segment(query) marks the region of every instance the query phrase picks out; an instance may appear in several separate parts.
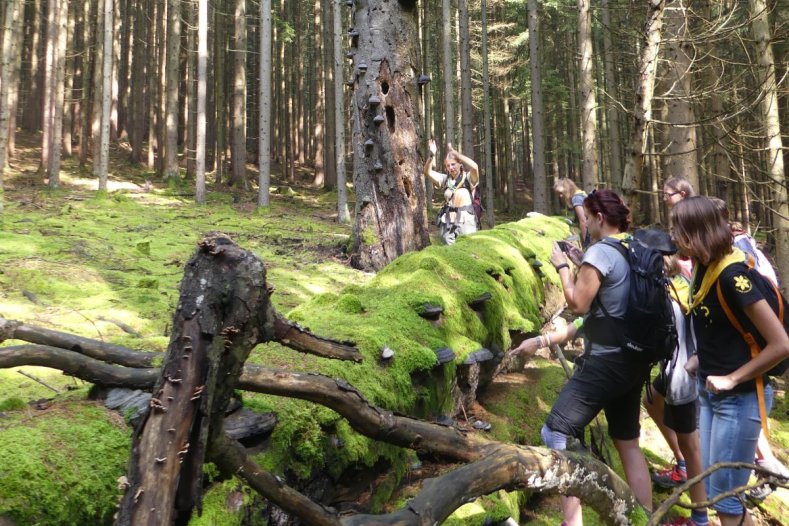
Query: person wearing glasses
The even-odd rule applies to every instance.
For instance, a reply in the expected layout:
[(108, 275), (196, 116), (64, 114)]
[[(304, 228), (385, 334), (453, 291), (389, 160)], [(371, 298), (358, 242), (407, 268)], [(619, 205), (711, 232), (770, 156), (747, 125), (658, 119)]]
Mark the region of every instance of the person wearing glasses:
[(694, 196), (695, 192), (693, 187), (687, 179), (676, 176), (670, 178), (664, 183), (663, 190), (663, 199), (670, 210), (679, 202), (688, 197)]

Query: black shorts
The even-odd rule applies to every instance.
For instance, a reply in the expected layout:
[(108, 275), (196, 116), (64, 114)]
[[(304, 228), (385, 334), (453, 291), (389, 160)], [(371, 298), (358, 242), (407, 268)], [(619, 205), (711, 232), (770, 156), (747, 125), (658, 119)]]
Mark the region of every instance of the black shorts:
[(629, 354), (621, 352), (602, 355), (584, 355), (577, 360), (574, 374), (563, 388), (546, 421), (548, 429), (579, 438), (583, 436), (583, 430), (602, 409), (605, 413), (608, 424), (608, 433), (612, 438), (620, 440), (630, 440), (638, 438), (640, 434), (639, 418), (642, 388), (648, 378), (649, 366), (636, 360)]
[[(664, 402), (664, 415), (663, 422), (665, 426), (677, 433), (690, 434), (698, 429), (698, 399), (685, 404), (673, 405)], [(657, 376), (650, 386), (665, 399), (667, 391), (666, 384), (666, 377), (662, 374)]]

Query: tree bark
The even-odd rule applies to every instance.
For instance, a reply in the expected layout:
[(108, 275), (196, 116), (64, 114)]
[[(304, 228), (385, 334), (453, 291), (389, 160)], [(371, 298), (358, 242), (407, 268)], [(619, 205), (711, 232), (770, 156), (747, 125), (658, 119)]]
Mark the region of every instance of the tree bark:
[(667, 81), (669, 88), (666, 94), (668, 109), (667, 116), (668, 124), (667, 167), (668, 177), (679, 176), (686, 178), (696, 190), (700, 189), (699, 180), (695, 116), (690, 100), (692, 93), (692, 54), (696, 52), (691, 41), (686, 0), (675, 0), (666, 6), (664, 15), (666, 50), (668, 69)]
[(113, 0), (104, 0), (104, 39), (102, 67), (102, 92), (99, 158), (95, 161), (99, 178), (98, 191), (107, 191), (107, 185), (109, 150), (110, 119), (112, 88), (111, 84), (112, 64), (113, 20)]
[[(762, 0), (749, 0), (750, 14), (752, 18), (752, 31), (757, 47), (759, 75), (763, 92), (763, 96), (760, 104), (767, 147), (766, 153), (771, 192), (774, 202), (772, 215), (775, 230), (777, 271), (779, 275), (789, 276), (789, 202), (787, 202), (786, 177), (784, 163), (774, 59), (771, 41), (771, 35), (766, 2)], [(784, 295), (789, 294), (789, 284), (785, 279), (781, 286)]]
[(442, 0), (442, 46), (444, 91), (445, 132), (446, 142), (452, 144), (454, 148), (457, 146), (456, 137), (456, 122), (454, 108), (453, 73), (454, 69), (453, 65), (451, 49), (451, 25), (450, 0)]
[(168, 0), (167, 15), (167, 39), (165, 80), (166, 92), (165, 115), (164, 164), (164, 176), (166, 180), (179, 181), (178, 144), (178, 130), (179, 108), (178, 102), (179, 80), (179, 52), (181, 41), (181, 0)]
[(232, 153), (231, 161), (232, 167), (232, 175), (231, 184), (239, 189), (247, 189), (248, 184), (246, 176), (246, 90), (247, 86), (246, 69), (246, 0), (235, 0), (235, 22), (233, 62), (234, 66), (233, 72)]
[(531, 86), (533, 150), (534, 160), (533, 164), (534, 184), (533, 202), (535, 211), (545, 214), (549, 213), (547, 178), (545, 163), (544, 121), (543, 94), (541, 83), (540, 63), (541, 59), (538, 8), (538, 0), (528, 0), (528, 19), (530, 58)]
[(467, 0), (458, 0), (460, 53), (460, 59), (461, 105), (462, 143), (462, 152), (469, 157), (473, 158), (477, 158), (474, 153), (474, 137), (472, 91), (471, 79), (470, 54), (469, 16)]
[(16, 61), (15, 56), (19, 51), (19, 36), (16, 31), (19, 26), (17, 20), (23, 15), (22, 8), (22, 0), (10, 0), (5, 7), (4, 27), (2, 41), (2, 55), (0, 55), (0, 74), (3, 80), (0, 86), (0, 212), (2, 212), (3, 204), (4, 180), (4, 173), (7, 162), (7, 144), (9, 132), (10, 115), (9, 108), (9, 94), (11, 90), (11, 82), (9, 81), (13, 76), (11, 71)]
[(271, 174), (270, 169), (271, 93), (271, 81), (272, 75), (271, 66), (272, 45), (271, 36), (272, 27), (271, 12), (271, 0), (260, 0), (260, 68), (259, 91), (259, 143), (258, 148), (259, 182), (258, 207), (268, 207), (270, 198), (269, 191)]
[(139, 1), (134, 3), (133, 12), (132, 44), (131, 49), (132, 58), (131, 73), (131, 88), (129, 97), (130, 119), (128, 125), (131, 150), (130, 161), (135, 164), (142, 163), (143, 139), (145, 119), (145, 98), (147, 90), (145, 78), (145, 70), (147, 43), (145, 35), (148, 25), (145, 19), (145, 2)]
[(639, 62), (638, 91), (636, 95), (636, 107), (634, 113), (635, 118), (627, 146), (627, 155), (622, 182), (622, 191), (630, 206), (633, 217), (638, 217), (639, 205), (638, 191), (642, 185), (644, 156), (647, 133), (652, 116), (652, 103), (661, 37), (665, 0), (649, 0), (649, 11), (644, 29)]
[[(52, 139), (53, 96), (55, 73), (55, 61), (57, 34), (57, 17), (59, 0), (48, 0), (46, 20), (46, 35), (43, 92), (43, 112), (41, 162), (40, 169), (44, 176), (48, 175), (49, 161), (51, 155)], [(58, 186), (56, 179), (54, 187)], [(51, 180), (49, 185), (53, 187)]]
[(491, 129), (490, 86), (488, 46), (487, 0), (481, 0), (482, 49), (483, 103), (485, 166), (485, 194), (486, 218), (489, 228), (495, 227), (494, 204), (495, 191), (493, 181), (493, 146)]
[[(618, 84), (615, 69), (615, 61), (613, 43), (611, 36), (613, 29), (611, 21), (611, 10), (609, 6), (609, 0), (602, 0), (603, 43), (604, 47), (605, 73), (605, 84), (607, 93), (615, 101), (619, 100)], [(606, 104), (607, 126), (610, 152), (611, 166), (610, 174), (613, 182), (617, 187), (621, 179), (622, 169), (622, 157), (619, 112), (614, 103), (609, 102)]]
[(358, 47), (354, 59), (357, 75), (353, 97), (354, 187), (356, 191), (356, 219), (353, 232), (352, 264), (358, 268), (379, 270), (404, 252), (421, 249), (429, 244), (421, 158), (415, 145), (422, 144), (416, 75), (412, 65), (418, 64), (417, 33), (417, 10), (402, 3), (372, 0), (368, 8), (356, 10), (354, 29), (359, 32)]
[(56, 21), (57, 26), (56, 33), (56, 38), (53, 60), (54, 77), (52, 87), (52, 96), (50, 149), (48, 170), (50, 187), (55, 188), (59, 186), (59, 180), (63, 139), (63, 117), (65, 94), (65, 73), (67, 38), (68, 4), (67, 0), (60, 0), (57, 6)]
[[(350, 217), (347, 200), (347, 189), (346, 185), (347, 173), (345, 163), (345, 124), (344, 120), (345, 112), (343, 81), (343, 62), (341, 40), (342, 31), (341, 24), (341, 11), (340, 0), (333, 0), (333, 48), (334, 66), (333, 70), (334, 80), (334, 123), (335, 141), (334, 145), (335, 151), (335, 171), (337, 179), (337, 199), (338, 223), (350, 223)], [(360, 56), (356, 55), (355, 61), (359, 60)]]
[(206, 124), (207, 120), (206, 111), (207, 79), (208, 45), (208, 0), (198, 0), (198, 42), (197, 75), (196, 116), (195, 160), (196, 180), (196, 194), (195, 199), (198, 204), (205, 204), (205, 198), (206, 186), (205, 182), (206, 162)]
[(598, 180), (598, 154), (596, 104), (592, 42), (592, 32), (590, 10), (590, 0), (578, 0), (577, 4), (578, 10), (579, 79), (580, 84), (582, 145), (582, 180), (584, 189), (588, 192), (596, 187)]

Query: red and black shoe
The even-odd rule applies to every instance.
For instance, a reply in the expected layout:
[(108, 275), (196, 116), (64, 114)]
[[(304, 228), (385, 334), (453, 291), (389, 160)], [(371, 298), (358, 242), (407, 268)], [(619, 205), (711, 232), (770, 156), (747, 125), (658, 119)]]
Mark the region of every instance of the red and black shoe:
[(651, 477), (652, 481), (658, 486), (665, 489), (673, 489), (687, 482), (687, 470), (678, 466), (676, 463), (673, 466), (657, 472), (652, 472)]

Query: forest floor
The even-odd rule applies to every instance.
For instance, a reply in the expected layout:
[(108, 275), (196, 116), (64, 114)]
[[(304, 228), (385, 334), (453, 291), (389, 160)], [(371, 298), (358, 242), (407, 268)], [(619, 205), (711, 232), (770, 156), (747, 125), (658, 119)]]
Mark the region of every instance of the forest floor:
[[(346, 251), (352, 227), (336, 223), (336, 193), (317, 190), (309, 185), (310, 173), (301, 169), (295, 182), (274, 175), (270, 209), (256, 210), (256, 192), (209, 191), (205, 207), (195, 206), (190, 185), (171, 187), (158, 183), (151, 172), (129, 164), (123, 147), (112, 151), (108, 194), (96, 195), (96, 179), (74, 159), (64, 159), (59, 190), (50, 190), (37, 172), (41, 137), (20, 135), (16, 155), (5, 178), (5, 208), (0, 219), (0, 316), (141, 349), (165, 350), (169, 339), (169, 327), (178, 297), (178, 287), (184, 265), (205, 233), (216, 229), (230, 234), (240, 245), (257, 253), (266, 264), (268, 280), (276, 288), (271, 300), (283, 314), (318, 294), (369, 281), (373, 275), (350, 268)], [(539, 429), (565, 377), (557, 362), (545, 357), (528, 362), (526, 369), (498, 377), (474, 406), (465, 410), (469, 422), (479, 419), (492, 423), (491, 437), (526, 444), (540, 444)], [(7, 415), (22, 402), (29, 418), (52, 398), (74, 400), (87, 390), (86, 384), (40, 366), (0, 370), (0, 437), (13, 425)], [(533, 495), (524, 500), (522, 524), (559, 525), (559, 498)], [(772, 413), (773, 443), (779, 458), (789, 462), (789, 410), (781, 382)], [(644, 411), (642, 445), (653, 469), (663, 467), (672, 456)], [(780, 489), (760, 505), (759, 520), (778, 525), (789, 513), (789, 492)], [(452, 524), (483, 524), (486, 510), (472, 503), (453, 516)], [(408, 478), (416, 484), (439, 468), (424, 463)], [(404, 484), (398, 498), (403, 499), (414, 492), (414, 485)], [(586, 524), (599, 524), (593, 512), (586, 511)], [(498, 221), (520, 219), (521, 214), (496, 216)], [(660, 501), (669, 494), (655, 492)]]

